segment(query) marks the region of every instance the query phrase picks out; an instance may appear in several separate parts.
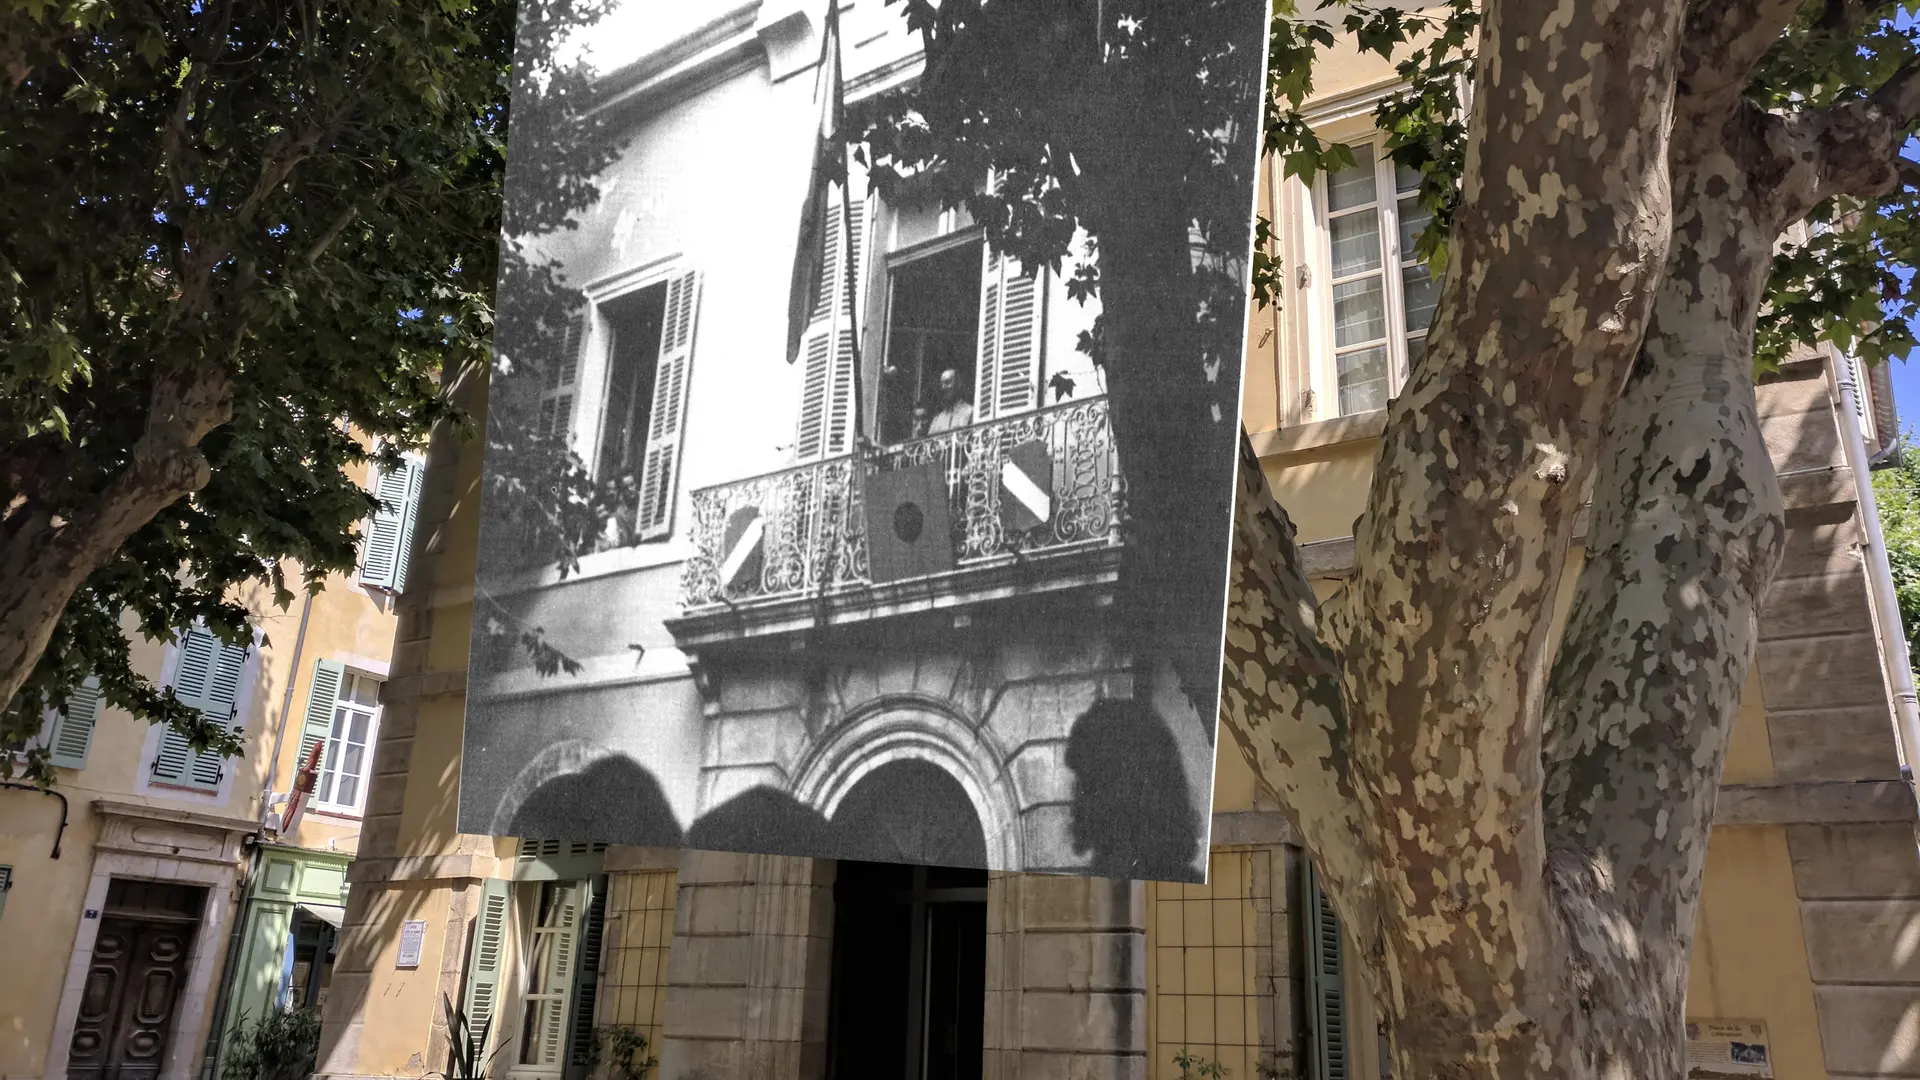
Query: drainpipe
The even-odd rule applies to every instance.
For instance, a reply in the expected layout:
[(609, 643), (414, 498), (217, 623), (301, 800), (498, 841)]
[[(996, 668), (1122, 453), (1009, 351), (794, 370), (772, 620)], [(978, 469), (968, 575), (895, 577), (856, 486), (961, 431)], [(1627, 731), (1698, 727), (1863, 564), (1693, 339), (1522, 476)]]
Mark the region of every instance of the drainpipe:
[(1865, 539), (1861, 551), (1869, 586), (1872, 614), (1880, 642), (1883, 665), (1889, 686), (1906, 775), (1911, 778), (1920, 756), (1920, 694), (1916, 693), (1915, 681), (1871, 481), (1869, 461), (1860, 424), (1850, 366), (1840, 364), (1834, 350), (1828, 350), (1828, 373), (1838, 391), (1835, 409), (1840, 424), (1842, 445), (1854, 480)]
[(305, 595), (301, 617), (293, 649), (287, 682), (264, 787), (261, 798), (260, 822), (263, 830), (270, 810), (271, 800), (277, 780), (277, 768), (293, 703), (294, 691), (300, 669), (303, 647), (315, 594), (309, 590)]

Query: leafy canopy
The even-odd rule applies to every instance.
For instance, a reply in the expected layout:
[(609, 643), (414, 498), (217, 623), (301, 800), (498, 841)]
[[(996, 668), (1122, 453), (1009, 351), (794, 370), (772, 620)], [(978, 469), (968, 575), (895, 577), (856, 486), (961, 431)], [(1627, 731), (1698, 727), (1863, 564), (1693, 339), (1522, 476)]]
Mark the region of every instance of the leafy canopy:
[[(1465, 158), (1464, 88), (1470, 83), (1479, 16), (1471, 0), (1453, 0), (1416, 12), (1340, 0), (1302, 17), (1293, 0), (1277, 0), (1271, 25), (1265, 148), (1282, 159), (1286, 173), (1306, 180), (1353, 163), (1350, 148), (1320, 140), (1305, 122), (1315, 65), (1344, 32), (1357, 50), (1393, 60), (1403, 87), (1381, 99), (1374, 117), (1395, 162), (1422, 172), (1421, 200), (1435, 216), (1416, 243), (1417, 254), (1437, 271), (1444, 269), (1449, 228)], [(1900, 185), (1876, 199), (1831, 198), (1808, 215), (1809, 232), (1778, 251), (1754, 342), (1756, 367), (1765, 371), (1784, 361), (1797, 345), (1825, 341), (1872, 364), (1906, 356), (1916, 344), (1909, 326), (1920, 311), (1913, 270), (1920, 262), (1920, 161), (1902, 161)], [(1755, 72), (1746, 92), (1751, 101), (1784, 113), (1864, 98), (1920, 53), (1919, 4), (1868, 0), (1806, 0), (1794, 22)], [(1267, 245), (1273, 225), (1263, 219), (1256, 227), (1262, 243), (1255, 257), (1254, 292), (1261, 304), (1277, 303), (1284, 287)], [(1920, 157), (1912, 143), (1905, 153)]]
[[(98, 676), (108, 702), (183, 731), (197, 747), (234, 752), (238, 741), (130, 668), (123, 619), (147, 638), (164, 639), (197, 619), (234, 644), (251, 641), (236, 585), (265, 581), (279, 605), (356, 566), (357, 526), (376, 505), (348, 469), (421, 442), (434, 424), (455, 415), (440, 387), (445, 374), (472, 368), (486, 356), (492, 327), (514, 5), (508, 0), (301, 3), (48, 1), (10, 6), (0, 16), (0, 67), (9, 88), (0, 107), (0, 349), (0, 463), (17, 495), (0, 533), (27, 527), (22, 507), (67, 520), (102, 495), (147, 427), (156, 379), (181, 373), (222, 372), (231, 385), (232, 417), (201, 441), (212, 479), (138, 530), (74, 595), (35, 671), (0, 722), (0, 738), (21, 739), (89, 673)], [(28, 772), (49, 779), (44, 760), (33, 759)]]

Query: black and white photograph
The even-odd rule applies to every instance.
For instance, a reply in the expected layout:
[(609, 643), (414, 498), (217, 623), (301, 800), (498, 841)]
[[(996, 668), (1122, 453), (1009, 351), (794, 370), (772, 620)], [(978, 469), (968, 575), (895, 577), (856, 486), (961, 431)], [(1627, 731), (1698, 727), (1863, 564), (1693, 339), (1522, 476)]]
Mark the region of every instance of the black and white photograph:
[(1264, 0), (1195, 0), (1114, 18), (1102, 0), (521, 0), (516, 48), (495, 351), (490, 377), (458, 825), (462, 833), (1192, 882), (1206, 877), (1267, 11)]

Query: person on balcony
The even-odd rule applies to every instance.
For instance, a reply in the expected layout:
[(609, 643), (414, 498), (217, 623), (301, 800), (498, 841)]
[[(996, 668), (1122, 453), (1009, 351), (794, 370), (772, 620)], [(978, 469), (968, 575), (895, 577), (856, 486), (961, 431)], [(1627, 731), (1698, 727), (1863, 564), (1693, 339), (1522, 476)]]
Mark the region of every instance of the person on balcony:
[(926, 423), (921, 435), (935, 435), (953, 431), (970, 425), (973, 418), (972, 404), (960, 392), (957, 370), (949, 368), (941, 372), (938, 383), (938, 402), (941, 408)]

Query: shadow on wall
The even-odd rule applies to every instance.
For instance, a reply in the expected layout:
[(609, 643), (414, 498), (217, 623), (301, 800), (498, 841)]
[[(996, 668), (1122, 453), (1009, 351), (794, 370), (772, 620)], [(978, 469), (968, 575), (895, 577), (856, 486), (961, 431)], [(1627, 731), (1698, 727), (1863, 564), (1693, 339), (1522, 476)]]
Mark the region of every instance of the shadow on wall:
[(741, 793), (702, 816), (687, 833), (686, 846), (703, 850), (786, 853), (839, 859), (983, 868), (987, 865), (985, 836), (973, 806), (961, 784), (937, 764), (905, 759), (876, 768), (854, 786), (840, 802), (831, 820), (786, 792), (760, 786)]
[(1143, 702), (1109, 698), (1095, 703), (1073, 724), (1064, 761), (1073, 772), (1072, 841), (1076, 852), (1089, 855), (1088, 872), (1101, 877), (1164, 880), (1189, 880), (1203, 837), (1185, 778), (1179, 748), (1171, 733)]
[(627, 755), (582, 743), (568, 742), (552, 745), (525, 768), (502, 802), (494, 822), (497, 834), (548, 839), (579, 839), (673, 847), (681, 842), (681, 828), (656, 777)]

